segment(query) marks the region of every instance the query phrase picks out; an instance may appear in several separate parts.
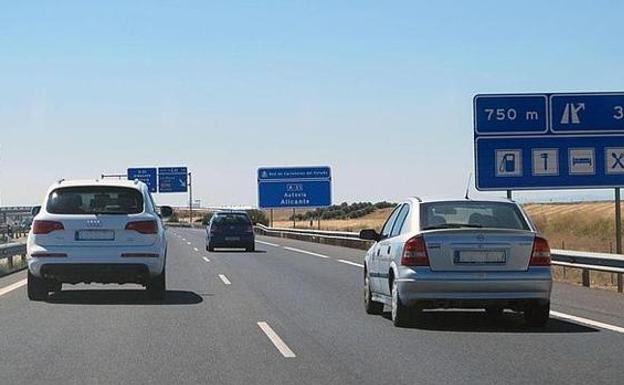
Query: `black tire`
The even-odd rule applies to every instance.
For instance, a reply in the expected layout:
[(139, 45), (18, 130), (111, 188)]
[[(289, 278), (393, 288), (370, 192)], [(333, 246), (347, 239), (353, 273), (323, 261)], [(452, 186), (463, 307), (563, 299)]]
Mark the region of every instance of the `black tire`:
[(531, 305), (524, 311), (524, 315), (525, 321), (528, 325), (534, 327), (538, 327), (545, 326), (549, 319), (550, 309), (550, 304), (549, 302), (545, 304), (535, 304)]
[(401, 300), (397, 285), (396, 280), (393, 280), (392, 287), (391, 298), (392, 296), (391, 316), (394, 326), (399, 327), (406, 327), (411, 326), (413, 322), (416, 317), (416, 311), (413, 309), (411, 309), (404, 305)]
[(246, 247), (246, 252), (255, 252), (255, 244), (254, 243), (250, 244), (250, 245)]
[(56, 281), (51, 281), (53, 282), (48, 282), (48, 287), (50, 292), (54, 293), (58, 293), (62, 291), (62, 282)]
[(364, 300), (365, 310), (367, 314), (378, 315), (383, 313), (383, 304), (372, 300), (372, 294), (370, 290), (370, 279), (366, 270), (364, 276)]
[(30, 271), (28, 271), (27, 280), (27, 286), (28, 298), (33, 301), (44, 301), (48, 299), (49, 288), (47, 282), (43, 278), (39, 278), (32, 275)]
[(504, 310), (502, 307), (494, 306), (489, 306), (491, 307), (486, 307), (485, 310), (487, 315), (492, 318), (498, 318), (502, 317)]
[(147, 292), (150, 299), (158, 300), (162, 300), (165, 298), (166, 290), (166, 276), (164, 268), (163, 272), (159, 275), (151, 279), (147, 286)]
[(208, 243), (207, 247), (206, 245), (206, 250), (210, 252), (214, 252), (214, 246), (210, 243)]

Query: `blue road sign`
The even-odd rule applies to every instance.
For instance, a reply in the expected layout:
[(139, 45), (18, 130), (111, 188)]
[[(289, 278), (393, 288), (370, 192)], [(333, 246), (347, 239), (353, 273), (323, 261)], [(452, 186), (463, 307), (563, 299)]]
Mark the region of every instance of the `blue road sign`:
[(188, 172), (186, 167), (167, 167), (165, 168), (158, 168), (158, 183), (159, 187), (158, 189), (160, 193), (171, 193), (188, 192)]
[(128, 168), (127, 171), (128, 180), (138, 180), (144, 182), (148, 187), (150, 192), (157, 192), (157, 168)]
[(331, 171), (329, 167), (289, 167), (287, 168), (262, 168), (258, 169), (258, 195), (260, 208), (299, 208), (326, 207), (332, 205), (331, 194)]
[(624, 93), (583, 93), (578, 94), (508, 95), (477, 95), (474, 100), (474, 124), (476, 187), (480, 190), (525, 190), (624, 187)]

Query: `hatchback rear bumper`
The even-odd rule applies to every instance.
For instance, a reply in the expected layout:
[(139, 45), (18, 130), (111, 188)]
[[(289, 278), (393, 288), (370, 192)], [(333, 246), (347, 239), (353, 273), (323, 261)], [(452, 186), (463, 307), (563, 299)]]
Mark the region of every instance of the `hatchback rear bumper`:
[(520, 307), (528, 303), (544, 303), (549, 301), (552, 287), (552, 277), (550, 268), (546, 267), (531, 268), (526, 271), (510, 272), (433, 272), (428, 268), (419, 268), (415, 269), (402, 267), (398, 281), (399, 294), (403, 303), (408, 306), (417, 305), (425, 308), (452, 307), (483, 307), (487, 305), (497, 305), (509, 307)]
[(222, 247), (248, 247), (254, 244), (255, 240), (255, 237), (253, 233), (244, 233), (242, 234), (234, 234), (225, 236), (223, 235), (214, 235), (207, 237), (206, 241), (207, 245), (209, 244), (213, 247), (219, 248)]

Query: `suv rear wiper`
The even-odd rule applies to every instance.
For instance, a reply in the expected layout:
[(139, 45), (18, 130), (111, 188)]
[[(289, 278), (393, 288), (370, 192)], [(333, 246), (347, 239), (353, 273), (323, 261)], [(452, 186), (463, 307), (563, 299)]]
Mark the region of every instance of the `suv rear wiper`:
[(455, 228), (482, 228), (483, 226), (475, 224), (469, 224), (451, 223), (448, 223), (444, 224), (429, 226), (422, 229), (425, 230), (446, 229)]

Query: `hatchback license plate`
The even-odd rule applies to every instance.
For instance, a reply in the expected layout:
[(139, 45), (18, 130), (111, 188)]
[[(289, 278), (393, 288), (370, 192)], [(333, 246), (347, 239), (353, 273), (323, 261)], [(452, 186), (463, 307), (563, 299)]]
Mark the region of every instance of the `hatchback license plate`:
[(76, 240), (83, 241), (111, 241), (115, 239), (114, 231), (106, 230), (86, 230), (82, 231), (76, 231)]
[(240, 237), (225, 237), (225, 240), (228, 241), (239, 241), (240, 239)]
[(474, 264), (495, 263), (506, 263), (506, 253), (503, 251), (471, 251), (460, 251), (456, 253), (455, 259), (456, 263)]

